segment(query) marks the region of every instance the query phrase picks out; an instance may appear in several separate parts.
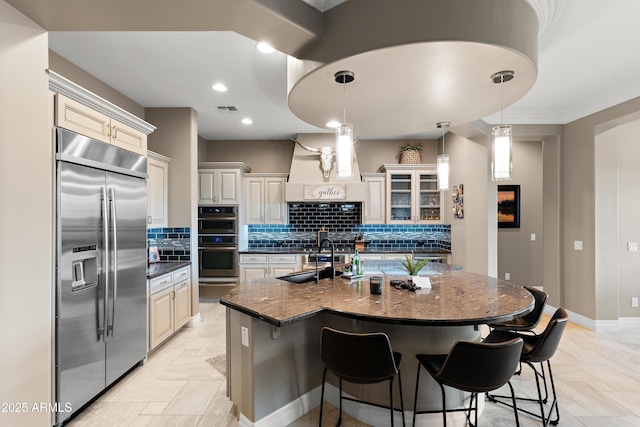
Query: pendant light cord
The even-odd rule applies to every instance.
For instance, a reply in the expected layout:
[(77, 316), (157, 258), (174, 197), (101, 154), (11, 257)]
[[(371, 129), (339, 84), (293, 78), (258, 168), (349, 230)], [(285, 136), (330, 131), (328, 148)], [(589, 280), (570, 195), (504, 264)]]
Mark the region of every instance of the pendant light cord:
[(504, 75), (501, 75), (501, 126), (504, 125), (503, 115), (504, 95)]

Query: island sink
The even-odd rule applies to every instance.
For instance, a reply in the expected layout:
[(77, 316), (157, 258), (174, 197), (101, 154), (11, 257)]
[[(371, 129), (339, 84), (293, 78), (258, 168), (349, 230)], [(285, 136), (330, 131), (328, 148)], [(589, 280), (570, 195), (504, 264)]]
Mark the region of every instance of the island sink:
[[(308, 271), (296, 272), (281, 276), (275, 278), (293, 283), (306, 283), (315, 281), (315, 277), (316, 271), (314, 270)], [(328, 267), (318, 271), (319, 279), (331, 278), (331, 269), (332, 268)], [(343, 272), (337, 271), (335, 272), (336, 277), (340, 276)]]

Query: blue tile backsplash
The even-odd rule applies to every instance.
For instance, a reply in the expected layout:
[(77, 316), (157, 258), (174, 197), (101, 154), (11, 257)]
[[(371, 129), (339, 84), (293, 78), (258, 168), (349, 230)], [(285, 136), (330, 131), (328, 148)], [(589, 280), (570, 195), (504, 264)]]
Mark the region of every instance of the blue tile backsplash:
[(174, 261), (191, 261), (190, 246), (190, 238), (191, 236), (190, 227), (185, 228), (157, 228), (147, 229), (148, 246), (157, 246), (161, 262)]
[(424, 225), (361, 225), (361, 203), (289, 203), (289, 225), (248, 225), (248, 250), (290, 249), (297, 250), (308, 250), (317, 247), (317, 231), (324, 226), (337, 249), (352, 250), (354, 238), (360, 234), (364, 235), (366, 251), (394, 251), (429, 250), (451, 252), (451, 226), (446, 224)]

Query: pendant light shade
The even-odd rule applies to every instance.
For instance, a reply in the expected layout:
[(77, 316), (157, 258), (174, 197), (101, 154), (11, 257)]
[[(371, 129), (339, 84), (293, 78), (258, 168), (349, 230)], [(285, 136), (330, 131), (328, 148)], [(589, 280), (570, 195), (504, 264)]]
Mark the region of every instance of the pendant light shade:
[[(336, 147), (335, 151), (336, 155), (337, 177), (339, 179), (351, 178), (353, 174), (352, 166), (353, 160), (353, 126), (346, 122), (346, 106), (343, 106), (343, 123), (336, 128)], [(335, 82), (342, 84), (346, 98), (346, 84), (352, 82), (355, 78), (355, 74), (350, 71), (340, 71), (334, 74)]]
[(501, 125), (493, 127), (492, 134), (492, 181), (511, 180), (512, 178), (512, 125)]
[(442, 154), (437, 156), (437, 182), (438, 190), (443, 191), (449, 189), (449, 178), (450, 170), (449, 155), (444, 153), (444, 148), (445, 128), (449, 127), (451, 123), (448, 121), (443, 121), (436, 124), (438, 128), (442, 128), (442, 143), (443, 145)]
[[(501, 124), (492, 128), (492, 154), (491, 173), (492, 181), (512, 180), (512, 125), (503, 125), (503, 86), (501, 86)], [(514, 71), (502, 71), (494, 74), (490, 77), (495, 84), (502, 84), (511, 80), (514, 78)]]
[(353, 125), (345, 123), (336, 128), (336, 152), (337, 174), (337, 178), (348, 178), (352, 176), (353, 148)]

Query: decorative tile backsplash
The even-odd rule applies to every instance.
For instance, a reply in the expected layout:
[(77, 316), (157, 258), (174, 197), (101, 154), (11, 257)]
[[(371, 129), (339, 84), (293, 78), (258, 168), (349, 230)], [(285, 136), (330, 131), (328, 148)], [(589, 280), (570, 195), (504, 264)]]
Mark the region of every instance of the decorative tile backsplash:
[(317, 247), (317, 232), (324, 226), (337, 249), (353, 250), (353, 241), (356, 236), (363, 234), (365, 241), (365, 250), (376, 251), (433, 250), (451, 252), (451, 226), (442, 224), (430, 225), (361, 225), (362, 203), (289, 203), (289, 225), (248, 225), (249, 250), (280, 249), (309, 250)]
[(184, 228), (159, 228), (147, 229), (148, 247), (157, 245), (161, 262), (172, 261), (191, 261), (190, 248), (190, 238), (191, 236), (190, 227)]

